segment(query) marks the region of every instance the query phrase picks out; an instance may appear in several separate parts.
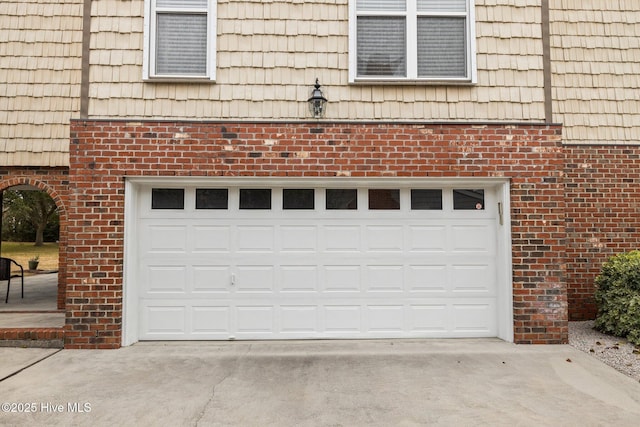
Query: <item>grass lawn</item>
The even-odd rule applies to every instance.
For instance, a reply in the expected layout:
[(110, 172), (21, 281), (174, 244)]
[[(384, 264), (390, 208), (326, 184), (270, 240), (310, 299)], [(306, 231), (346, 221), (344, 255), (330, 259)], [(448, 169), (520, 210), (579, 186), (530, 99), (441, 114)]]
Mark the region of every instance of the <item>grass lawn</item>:
[(1, 256), (14, 259), (17, 262), (22, 265), (25, 271), (28, 270), (28, 260), (36, 256), (39, 256), (38, 270), (54, 270), (58, 269), (58, 243), (46, 243), (42, 246), (38, 247), (34, 246), (33, 242), (2, 242), (1, 247)]

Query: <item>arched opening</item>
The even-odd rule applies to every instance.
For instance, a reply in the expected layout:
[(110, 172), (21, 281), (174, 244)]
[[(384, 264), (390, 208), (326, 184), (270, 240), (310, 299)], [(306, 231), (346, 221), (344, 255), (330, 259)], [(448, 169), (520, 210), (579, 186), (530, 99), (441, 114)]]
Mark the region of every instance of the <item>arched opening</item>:
[[(0, 255), (10, 267), (7, 277), (0, 277), (0, 329), (64, 327), (66, 290), (66, 211), (59, 192), (49, 185), (41, 181), (24, 177), (0, 182), (0, 200), (2, 219), (11, 216), (11, 222), (4, 221), (3, 239), (0, 239)], [(51, 215), (45, 227), (24, 217), (17, 220), (16, 213), (30, 204), (36, 210), (42, 210), (43, 215), (55, 210), (55, 215)], [(16, 242), (20, 236), (29, 236), (28, 242)], [(35, 240), (44, 240), (43, 246), (35, 246)], [(52, 227), (51, 222), (59, 223)], [(13, 226), (13, 230), (6, 229)], [(7, 239), (11, 235), (15, 237)]]

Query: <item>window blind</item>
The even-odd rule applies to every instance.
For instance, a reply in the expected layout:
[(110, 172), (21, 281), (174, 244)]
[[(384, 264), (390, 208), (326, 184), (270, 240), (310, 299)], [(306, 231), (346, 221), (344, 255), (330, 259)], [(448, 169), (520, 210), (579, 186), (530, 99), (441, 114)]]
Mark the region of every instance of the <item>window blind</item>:
[(357, 0), (356, 7), (358, 11), (378, 11), (382, 10), (389, 11), (402, 11), (406, 10), (406, 0)]
[(358, 74), (362, 76), (406, 76), (406, 20), (402, 17), (359, 17), (357, 23), (357, 63)]
[(207, 4), (208, 0), (156, 0), (156, 8), (164, 8), (187, 9), (191, 9), (195, 8), (202, 9), (207, 8)]
[(467, 0), (417, 0), (417, 10), (423, 12), (465, 12)]
[(176, 75), (206, 75), (207, 43), (207, 14), (169, 13), (157, 13), (156, 60), (156, 70), (157, 74)]
[(466, 46), (465, 19), (461, 18), (435, 17), (420, 17), (418, 21), (418, 77), (466, 77)]

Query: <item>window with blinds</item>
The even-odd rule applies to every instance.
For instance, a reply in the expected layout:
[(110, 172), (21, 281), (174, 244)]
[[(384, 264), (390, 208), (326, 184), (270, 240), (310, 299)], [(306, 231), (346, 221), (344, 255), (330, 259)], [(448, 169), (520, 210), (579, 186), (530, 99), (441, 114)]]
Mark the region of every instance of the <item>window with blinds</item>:
[(474, 61), (473, 54), (473, 2), (469, 0), (351, 0), (351, 42), (350, 46), (351, 62), (350, 81), (364, 80), (400, 80), (449, 81), (472, 82)]
[(146, 0), (149, 13), (145, 15), (145, 44), (147, 51), (145, 55), (145, 78), (163, 78), (174, 79), (206, 78), (213, 79), (215, 70), (215, 17), (210, 16), (215, 12), (215, 1), (207, 0)]

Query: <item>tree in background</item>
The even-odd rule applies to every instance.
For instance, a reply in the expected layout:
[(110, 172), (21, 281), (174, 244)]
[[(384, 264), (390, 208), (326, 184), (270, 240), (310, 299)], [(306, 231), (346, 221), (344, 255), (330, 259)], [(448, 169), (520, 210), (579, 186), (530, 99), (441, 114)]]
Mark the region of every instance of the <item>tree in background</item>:
[(42, 246), (45, 239), (45, 233), (50, 238), (57, 241), (59, 221), (57, 208), (53, 200), (46, 192), (33, 190), (9, 190), (3, 191), (3, 204), (2, 211), (3, 215), (2, 234), (3, 240), (12, 241), (24, 241), (35, 240), (35, 246)]

